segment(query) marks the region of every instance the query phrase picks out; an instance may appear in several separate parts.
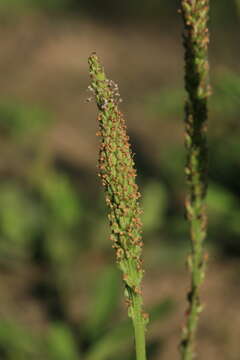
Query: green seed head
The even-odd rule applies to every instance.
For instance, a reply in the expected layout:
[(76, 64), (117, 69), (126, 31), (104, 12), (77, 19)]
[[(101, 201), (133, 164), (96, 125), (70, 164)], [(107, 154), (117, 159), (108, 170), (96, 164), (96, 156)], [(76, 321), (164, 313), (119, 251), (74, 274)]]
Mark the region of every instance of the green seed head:
[(141, 282), (143, 274), (141, 257), (142, 247), (141, 229), (142, 225), (140, 218), (141, 210), (139, 203), (140, 194), (137, 185), (135, 181), (136, 173), (128, 136), (126, 132), (126, 127), (123, 115), (118, 108), (119, 102), (121, 102), (118, 87), (113, 81), (107, 79), (103, 68), (96, 54), (94, 52), (89, 58), (89, 62), (91, 82), (90, 89), (94, 94), (99, 111), (98, 117), (99, 129), (99, 134), (101, 141), (99, 155), (99, 175), (105, 191), (106, 202), (109, 210), (109, 219), (111, 230), (111, 238), (116, 254), (116, 259), (119, 266), (123, 273), (123, 279), (125, 283), (127, 296), (130, 299), (129, 290), (135, 293), (140, 293)]

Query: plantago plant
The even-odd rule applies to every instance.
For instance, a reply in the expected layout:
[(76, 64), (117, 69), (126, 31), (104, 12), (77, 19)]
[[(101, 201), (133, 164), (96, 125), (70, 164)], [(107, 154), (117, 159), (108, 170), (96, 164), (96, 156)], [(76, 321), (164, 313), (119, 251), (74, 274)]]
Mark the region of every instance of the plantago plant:
[(89, 58), (89, 63), (91, 80), (91, 84), (89, 88), (94, 94), (97, 105), (99, 111), (98, 115), (99, 131), (97, 134), (101, 137), (101, 141), (99, 155), (99, 174), (105, 191), (106, 201), (109, 211), (109, 219), (111, 230), (111, 234), (110, 238), (113, 243), (113, 247), (116, 252), (116, 261), (122, 272), (129, 315), (133, 322), (135, 335), (136, 355), (137, 360), (146, 360), (145, 339), (145, 333), (147, 318), (142, 309), (143, 303), (141, 289), (141, 284), (143, 273), (141, 256), (143, 243), (141, 236), (141, 229), (142, 225), (140, 219), (141, 209), (139, 205), (139, 199), (140, 195), (135, 180), (136, 172), (131, 151), (124, 118), (118, 107), (120, 101), (121, 101), (117, 85), (112, 80), (108, 80), (96, 54), (92, 54)]
[(181, 12), (184, 24), (184, 33), (183, 37), (185, 52), (185, 85), (188, 96), (185, 107), (185, 127), (186, 131), (185, 140), (187, 155), (186, 173), (188, 186), (188, 194), (186, 202), (186, 212), (189, 223), (191, 243), (191, 253), (189, 256), (188, 263), (191, 276), (191, 288), (188, 296), (189, 306), (188, 304), (186, 324), (183, 329), (181, 345), (181, 356), (182, 360), (191, 360), (194, 356), (194, 343), (201, 306), (199, 297), (200, 287), (204, 277), (205, 269), (204, 242), (206, 235), (206, 215), (205, 202), (207, 187), (207, 144), (206, 133), (207, 111), (207, 100), (210, 94), (208, 80), (209, 75), (208, 54), (208, 48), (209, 38), (207, 25), (209, 13), (209, 0), (181, 0)]

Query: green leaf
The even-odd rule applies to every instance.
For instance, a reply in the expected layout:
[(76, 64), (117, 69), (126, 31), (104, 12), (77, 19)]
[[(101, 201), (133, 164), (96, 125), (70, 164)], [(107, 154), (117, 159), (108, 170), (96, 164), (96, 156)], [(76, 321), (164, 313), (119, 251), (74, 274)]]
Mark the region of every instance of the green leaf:
[(37, 355), (40, 349), (39, 344), (37, 340), (34, 336), (21, 326), (12, 321), (4, 320), (0, 320), (0, 347), (6, 355), (3, 359), (12, 360), (26, 360), (24, 359), (40, 360), (41, 356)]
[(56, 323), (51, 326), (49, 331), (47, 335), (47, 353), (50, 360), (80, 360), (79, 353), (76, 342), (69, 328), (65, 325), (60, 323)]
[(63, 175), (52, 172), (46, 173), (40, 185), (40, 191), (43, 198), (45, 202), (51, 216), (51, 222), (55, 220), (58, 223), (65, 228), (70, 228), (78, 223), (80, 214), (80, 208), (78, 200), (76, 194), (72, 185), (67, 177)]
[(211, 184), (209, 188), (208, 196), (207, 199), (209, 211), (215, 215), (215, 216), (220, 217), (227, 215), (230, 212), (237, 209), (238, 205), (238, 202), (234, 195), (225, 188), (215, 184)]
[(10, 257), (14, 258), (16, 261), (16, 257), (21, 257), (25, 258), (29, 253), (29, 245), (32, 240), (33, 235), (38, 227), (39, 218), (38, 217), (39, 214), (38, 207), (33, 204), (25, 192), (19, 187), (17, 183), (13, 183), (9, 182), (8, 184), (5, 183), (1, 184), (0, 191), (0, 201), (1, 205), (0, 216), (0, 252), (3, 259)]
[(215, 184), (211, 184), (209, 188), (208, 199), (207, 198), (208, 204), (208, 208), (211, 227), (219, 231), (219, 228), (223, 228), (224, 232), (239, 235), (240, 233), (239, 219), (240, 217), (240, 208), (239, 203), (236, 197), (228, 190), (224, 187)]
[(95, 343), (89, 351), (84, 360), (107, 360), (112, 358), (116, 354), (123, 349), (126, 349), (127, 346), (129, 346), (129, 340), (133, 334), (132, 325), (130, 319), (123, 323), (116, 328), (108, 332), (102, 339)]
[(142, 204), (144, 211), (143, 217), (144, 231), (153, 231), (159, 229), (163, 225), (167, 203), (167, 195), (166, 191), (164, 187), (160, 182), (155, 181), (151, 181), (144, 187), (143, 194), (143, 202)]
[(234, 117), (238, 115), (240, 103), (240, 76), (228, 69), (222, 69), (220, 73), (217, 73), (214, 80), (214, 88), (215, 90), (212, 97), (210, 99), (210, 104), (212, 109), (216, 114), (216, 116), (223, 116)]
[(27, 140), (32, 138), (32, 136), (37, 135), (50, 123), (50, 118), (48, 114), (44, 111), (36, 106), (30, 106), (20, 103), (14, 102), (16, 103), (8, 102), (2, 102), (0, 105), (0, 128), (2, 132), (11, 137), (19, 139), (25, 139)]
[(88, 313), (87, 330), (89, 335), (92, 339), (97, 337), (101, 335), (105, 330), (107, 326), (108, 322), (117, 306), (118, 302), (120, 289), (119, 282), (120, 278), (119, 275), (119, 271), (112, 266), (108, 266), (100, 276), (99, 278), (98, 276), (95, 292), (92, 297), (93, 301), (90, 305)]

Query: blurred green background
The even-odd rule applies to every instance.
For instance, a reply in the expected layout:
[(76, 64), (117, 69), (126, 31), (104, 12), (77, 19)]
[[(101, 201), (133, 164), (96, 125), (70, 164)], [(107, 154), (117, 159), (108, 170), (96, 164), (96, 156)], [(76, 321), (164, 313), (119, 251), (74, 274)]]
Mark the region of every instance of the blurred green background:
[[(0, 360), (7, 360), (134, 360), (134, 352), (131, 325), (127, 319), (120, 276), (114, 265), (114, 254), (108, 240), (109, 231), (103, 194), (96, 173), (98, 142), (95, 135), (97, 128), (95, 104), (87, 103), (88, 70), (87, 58), (92, 51), (96, 51), (103, 61), (109, 77), (119, 84), (123, 102), (122, 109), (125, 113), (136, 161), (144, 211), (144, 256), (146, 273), (144, 285), (145, 302), (152, 319), (148, 334), (149, 360), (166, 359), (178, 359), (177, 349), (181, 325), (184, 321), (185, 297), (189, 282), (185, 261), (189, 248), (187, 225), (184, 219), (184, 167), (185, 159), (184, 144), (183, 108), (185, 93), (183, 87), (183, 53), (181, 41), (182, 24), (177, 9), (177, 1), (160, 0), (105, 1), (91, 0), (0, 0), (0, 150)], [(239, 311), (240, 237), (240, 143), (239, 139), (240, 89), (239, 39), (240, 5), (238, 0), (212, 0), (210, 25), (211, 37), (210, 57), (213, 94), (210, 101), (209, 118), (209, 193), (208, 197), (209, 231), (207, 246), (209, 254), (209, 266), (202, 298), (206, 306), (202, 316), (199, 333), (199, 359), (238, 360), (240, 355), (239, 343), (240, 315)]]

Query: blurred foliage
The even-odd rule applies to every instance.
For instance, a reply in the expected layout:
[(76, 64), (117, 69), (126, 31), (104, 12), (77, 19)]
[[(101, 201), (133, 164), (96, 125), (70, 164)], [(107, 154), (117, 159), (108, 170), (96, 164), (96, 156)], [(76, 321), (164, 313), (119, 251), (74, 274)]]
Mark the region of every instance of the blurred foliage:
[[(221, 116), (228, 117), (228, 121), (221, 125), (227, 125), (229, 121), (237, 116), (240, 104), (240, 76), (228, 69), (224, 68), (225, 69), (220, 69), (212, 74), (212, 82), (213, 94), (210, 98), (210, 115), (214, 118)], [(169, 88), (164, 88), (157, 92), (149, 95), (145, 98), (146, 106), (146, 111), (153, 114), (163, 116), (163, 115), (174, 119), (177, 117), (182, 116), (183, 112), (182, 110), (184, 101), (185, 93), (183, 89)]]
[(1, 359), (14, 360), (22, 360), (31, 359), (36, 360), (41, 358), (38, 352), (38, 340), (29, 332), (21, 326), (12, 321), (1, 320), (0, 325), (0, 353)]
[[(111, 360), (129, 356), (131, 360), (131, 324), (127, 321), (115, 326), (121, 317), (116, 314), (119, 304), (121, 288), (119, 274), (112, 266), (105, 266), (94, 281), (90, 285), (90, 302), (80, 324), (76, 324), (72, 319), (69, 312), (69, 302), (72, 296), (74, 287), (73, 271), (87, 254), (87, 249), (109, 253), (109, 245), (106, 241), (108, 231), (104, 205), (101, 197), (101, 205), (97, 205), (95, 199), (91, 202), (76, 184), (74, 176), (59, 168), (45, 146), (41, 147), (39, 135), (42, 139), (52, 123), (50, 114), (36, 107), (2, 101), (0, 107), (1, 142), (10, 148), (17, 145), (18, 151), (17, 157), (24, 153), (22, 166), (28, 171), (13, 174), (10, 180), (3, 174), (0, 186), (0, 265), (12, 270), (23, 262), (40, 266), (42, 277), (34, 286), (33, 293), (47, 310), (49, 318), (49, 328), (45, 337), (37, 333), (29, 335), (27, 330), (22, 331), (17, 323), (13, 322), (0, 321), (0, 353), (3, 360), (19, 360), (27, 358), (52, 360), (59, 359)], [(239, 183), (235, 173), (240, 173), (239, 146), (238, 136), (235, 132), (239, 106), (240, 84), (240, 77), (225, 68), (214, 75), (214, 94), (211, 100), (212, 131), (210, 145), (210, 183), (208, 200), (209, 208), (209, 237), (219, 251), (225, 254), (240, 254), (238, 239), (240, 235), (239, 219), (240, 215), (240, 207), (236, 198), (240, 192)], [(183, 220), (184, 178), (183, 174), (184, 152), (181, 144), (170, 144), (167, 150), (160, 153), (161, 174), (142, 179), (142, 205), (144, 212), (145, 235), (148, 239), (147, 257), (151, 257), (152, 264), (175, 262), (187, 252), (186, 224)], [(184, 95), (182, 90), (165, 88), (146, 99), (146, 111), (161, 117), (172, 119), (182, 117), (181, 111)], [(171, 302), (163, 301), (151, 310), (153, 318), (161, 318), (169, 313), (172, 308)], [(157, 249), (155, 240), (161, 235), (162, 246)], [(155, 351), (155, 345), (151, 345), (151, 351)], [(222, 144), (223, 133), (226, 138)], [(223, 121), (226, 115), (229, 121)], [(97, 232), (99, 240), (95, 241)]]
[[(224, 247), (224, 240), (226, 241), (231, 241), (231, 236), (233, 237), (235, 235), (237, 239), (240, 235), (239, 217), (240, 215), (240, 205), (237, 199), (233, 194), (222, 187), (211, 184), (208, 196), (209, 220), (211, 225), (210, 228), (215, 232), (214, 237), (217, 237), (219, 231), (218, 240), (222, 233), (223, 235), (223, 239), (220, 240)], [(230, 231), (231, 234), (226, 234)]]
[(115, 19), (121, 18), (134, 19), (143, 17), (148, 18), (156, 17), (157, 11), (164, 10), (165, 14), (175, 10), (177, 5), (176, 3), (171, 3), (167, 0), (163, 0), (160, 2), (157, 0), (151, 0), (147, 2), (143, 0), (138, 1), (134, 0), (130, 2), (114, 3), (110, 1), (103, 2), (98, 0), (91, 1), (85, 0), (20, 0), (22, 1), (14, 0), (1, 0), (0, 11), (5, 11), (9, 9), (14, 10), (15, 13), (25, 11), (29, 9), (51, 10), (60, 11), (66, 10), (70, 12), (76, 11), (80, 13), (83, 12), (98, 17), (99, 19), (103, 17), (111, 21), (111, 17)]
[[(16, 273), (18, 268), (24, 267), (38, 274), (31, 284), (25, 284), (32, 298), (36, 300), (44, 315), (46, 330), (20, 325), (17, 319), (6, 319), (9, 313), (0, 318), (0, 359), (5, 360), (17, 360), (35, 359), (57, 360), (66, 359), (100, 360), (121, 359), (132, 360), (131, 325), (129, 321), (122, 321), (121, 310), (121, 282), (119, 273), (108, 263), (114, 258), (107, 240), (108, 232), (105, 207), (102, 194), (96, 196), (90, 184), (81, 181), (81, 170), (62, 166), (49, 149), (47, 135), (54, 123), (52, 114), (38, 106), (26, 104), (13, 99), (1, 99), (0, 104), (0, 144), (2, 151), (0, 193), (0, 270)], [(213, 94), (210, 100), (209, 148), (210, 152), (209, 167), (210, 182), (208, 200), (209, 222), (209, 243), (223, 256), (239, 256), (240, 216), (239, 194), (240, 158), (239, 125), (240, 91), (240, 74), (225, 66), (212, 71)], [(144, 229), (144, 237), (147, 243), (145, 257), (151, 261), (148, 267), (164, 264), (176, 265), (184, 258), (188, 248), (188, 242), (183, 207), (185, 194), (183, 166), (186, 160), (182, 142), (165, 142), (163, 150), (156, 156), (151, 176), (145, 171), (140, 170)], [(41, 11), (62, 16), (83, 16), (87, 14), (113, 23), (134, 22), (168, 25), (172, 23), (179, 27), (176, 1), (161, 0), (121, 2), (76, 0), (0, 0), (0, 17), (7, 19), (27, 11)], [(145, 97), (145, 116), (156, 118), (159, 125), (182, 123), (185, 92), (181, 87), (166, 85)], [(213, 1), (211, 25), (214, 33), (219, 26), (233, 26), (237, 21), (237, 8), (240, 14), (240, 0)], [(175, 306), (170, 300), (164, 300), (149, 310), (153, 321), (168, 319)], [(85, 280), (88, 293), (86, 303), (79, 301), (78, 288)], [(78, 316), (71, 314), (74, 301), (79, 309), (84, 308)], [(150, 342), (150, 352), (154, 352), (155, 345)], [(238, 32), (231, 32), (232, 37)]]
[[(99, 278), (101, 286), (97, 285), (96, 294), (103, 293), (104, 289), (107, 300), (102, 295), (98, 299), (98, 305), (95, 298), (93, 301), (97, 307), (90, 307), (86, 319), (86, 323), (83, 322), (77, 334), (69, 325), (59, 322), (50, 323), (48, 330), (44, 336), (36, 333), (33, 335), (25, 329), (23, 330), (17, 323), (13, 322), (0, 321), (0, 351), (1, 359), (8, 360), (38, 359), (55, 360), (67, 359), (72, 360), (82, 359), (87, 360), (109, 360), (113, 358), (119, 359), (129, 353), (129, 349), (133, 348), (132, 339), (131, 335), (133, 331), (131, 321), (127, 320), (113, 327), (116, 320), (115, 313), (117, 309), (119, 298), (112, 301), (113, 295), (112, 291), (115, 286), (116, 279), (115, 275), (109, 277), (109, 287), (106, 288), (104, 282), (106, 279), (106, 272), (104, 271), (103, 276)], [(171, 314), (174, 309), (174, 303), (169, 299), (165, 299), (150, 310), (151, 326), (156, 321), (162, 321)], [(97, 317), (97, 320), (93, 320), (94, 313)], [(109, 315), (111, 315), (111, 327), (109, 320)], [(92, 331), (92, 336), (89, 337), (89, 331)], [(97, 325), (96, 330), (92, 325)], [(106, 303), (110, 305), (108, 309)], [(83, 333), (83, 329), (88, 330)], [(88, 344), (86, 348), (86, 341)]]
[(185, 94), (183, 89), (169, 88), (162, 88), (161, 90), (151, 94), (147, 95), (145, 102), (146, 110), (149, 114), (158, 115), (162, 115), (171, 117), (176, 116), (181, 114), (181, 110), (184, 99), (184, 94)]
[[(212, 183), (209, 189), (209, 193), (210, 221), (209, 221), (211, 241), (216, 241), (217, 247), (220, 252), (235, 254), (239, 254), (238, 238), (240, 230), (237, 219), (239, 218), (239, 207), (236, 198), (240, 193), (240, 189), (236, 174), (240, 174), (240, 163), (239, 156), (240, 146), (238, 137), (239, 126), (237, 120), (239, 115), (240, 101), (240, 76), (229, 69), (223, 68), (212, 74), (212, 82), (213, 94), (210, 100), (210, 135), (209, 150), (210, 154), (209, 167), (209, 173)], [(171, 122), (177, 118), (182, 118), (183, 114), (184, 90), (173, 88), (163, 88), (158, 92), (148, 96), (146, 99), (146, 112), (158, 116), (165, 121), (167, 116)], [(161, 155), (161, 164), (164, 175), (175, 194), (179, 194), (180, 190), (184, 186), (181, 177), (182, 169), (184, 164), (183, 151), (178, 145), (172, 146), (168, 151)], [(172, 221), (174, 232), (171, 231), (173, 238), (182, 238), (185, 230), (176, 216), (172, 213)], [(218, 233), (222, 228), (220, 239)], [(169, 160), (174, 158), (174, 162)], [(171, 198), (172, 203), (175, 198)]]
[(18, 102), (8, 101), (2, 101), (0, 104), (0, 130), (1, 136), (12, 138), (15, 141), (34, 137), (39, 136), (40, 132), (46, 128), (50, 124), (51, 120), (50, 116), (44, 111), (36, 106), (31, 105), (31, 106), (23, 104)]
[(39, 231), (39, 212), (36, 206), (34, 207), (30, 199), (16, 183), (2, 183), (0, 189), (0, 201), (1, 205), (0, 220), (0, 257), (1, 261), (12, 260), (14, 264), (19, 257), (23, 260), (30, 256), (31, 243), (34, 232)]
[(8, 10), (12, 10), (15, 13), (21, 12), (25, 11), (29, 9), (53, 10), (62, 10), (68, 8), (70, 4), (71, 6), (71, 1), (67, 0), (20, 0), (22, 1), (16, 0), (1, 0), (0, 7), (0, 11), (4, 12)]
[(238, 0), (236, 0), (236, 3), (237, 9), (239, 13), (240, 16), (240, 1)]
[(73, 360), (80, 360), (78, 348), (75, 340), (73, 335), (68, 327), (63, 324), (58, 323), (50, 325), (46, 342), (46, 358), (50, 360), (66, 360), (64, 359)]
[[(68, 299), (72, 293), (69, 283), (74, 267), (84, 254), (83, 243), (89, 242), (94, 233), (106, 223), (105, 214), (100, 211), (98, 217), (93, 210), (94, 205), (84, 201), (84, 195), (75, 185), (73, 179), (57, 167), (50, 155), (43, 151), (44, 157), (37, 141), (29, 143), (20, 141), (26, 134), (30, 134), (33, 141), (51, 124), (44, 112), (28, 106), (2, 103), (0, 108), (2, 136), (9, 141), (9, 147), (16, 139), (20, 151), (34, 150), (34, 144), (38, 150), (33, 158), (28, 156), (25, 160), (30, 171), (7, 181), (2, 180), (0, 190), (1, 211), (0, 216), (0, 259), (2, 265), (12, 268), (23, 261), (39, 264), (48, 275), (42, 279), (35, 294), (49, 310), (49, 328), (45, 337), (37, 333), (29, 335), (28, 330), (22, 331), (17, 323), (0, 321), (0, 353), (3, 360), (39, 359), (54, 360), (60, 359), (109, 360), (114, 358), (130, 357), (132, 325), (127, 321), (119, 325), (115, 325), (120, 318), (115, 315), (119, 305), (119, 293), (121, 289), (119, 275), (115, 268), (105, 267), (94, 282), (90, 297), (92, 301), (87, 308), (87, 312), (79, 325), (73, 323), (68, 312)], [(223, 146), (221, 140), (221, 132), (230, 132), (239, 106), (239, 77), (229, 72), (225, 72), (220, 82), (216, 77), (215, 93), (212, 102), (211, 110), (216, 118), (222, 116), (223, 108), (228, 112), (229, 124), (224, 123), (222, 130), (218, 128), (211, 143), (214, 148), (210, 175), (212, 180), (208, 197), (210, 225), (210, 236), (225, 253), (237, 253), (240, 230), (239, 226), (240, 210), (236, 195), (240, 190), (235, 171), (240, 170), (238, 137), (229, 136)], [(161, 166), (164, 177), (144, 179), (142, 205), (144, 209), (145, 236), (153, 240), (161, 234), (171, 245), (162, 245), (160, 254), (154, 245), (153, 251), (157, 257), (156, 263), (166, 261), (162, 257), (177, 259), (177, 251), (187, 250), (182, 246), (186, 231), (185, 224), (179, 216), (178, 206), (182, 206), (179, 194), (183, 193), (182, 174), (184, 155), (178, 145), (172, 146), (170, 150), (161, 154)], [(182, 101), (182, 92), (170, 92), (175, 101), (167, 102), (167, 89), (150, 104), (152, 112), (176, 116)], [(151, 310), (153, 321), (168, 315), (172, 308), (171, 302), (165, 300)], [(88, 213), (93, 214), (96, 227), (92, 228), (92, 223), (82, 228), (83, 215)], [(93, 247), (102, 246), (100, 242), (96, 242)]]
[[(17, 322), (0, 320), (0, 355), (3, 360), (39, 359), (54, 360), (68, 359), (107, 360), (122, 354), (133, 347), (131, 340), (132, 326), (130, 321), (121, 323), (121, 317), (115, 315), (119, 307), (121, 285), (119, 272), (111, 266), (106, 266), (91, 286), (90, 301), (80, 325), (74, 322), (69, 313), (69, 303), (74, 290), (72, 275), (80, 259), (85, 257), (84, 244), (91, 242), (91, 237), (96, 238), (96, 229), (106, 229), (105, 210), (102, 205), (97, 211), (99, 216), (92, 216), (94, 205), (84, 200), (84, 195), (74, 183), (73, 179), (56, 166), (50, 152), (39, 140), (52, 123), (49, 114), (33, 106), (2, 101), (0, 107), (1, 142), (8, 148), (17, 147), (19, 153), (15, 153), (15, 160), (24, 153), (22, 167), (28, 170), (23, 172), (15, 172), (10, 181), (5, 179), (4, 172), (0, 186), (0, 200), (1, 204), (0, 219), (0, 266), (12, 270), (23, 263), (30, 268), (35, 265), (40, 269), (41, 277), (33, 284), (32, 295), (40, 301), (48, 316), (48, 330), (44, 335), (35, 331), (33, 335), (27, 328), (23, 330)], [(146, 205), (149, 209), (147, 221), (147, 231), (159, 231), (158, 216), (162, 217), (163, 224), (166, 204), (166, 194), (164, 187), (153, 181), (146, 186), (144, 199)], [(169, 314), (173, 308), (171, 300), (165, 300), (152, 309), (153, 320), (157, 320)], [(81, 226), (84, 214), (94, 219), (94, 223), (85, 219), (85, 225)], [(103, 246), (101, 242), (94, 242), (94, 248)], [(151, 213), (151, 202), (155, 203)], [(120, 320), (120, 325), (113, 325)]]
[(150, 232), (159, 231), (164, 224), (166, 220), (167, 196), (167, 192), (163, 185), (155, 180), (156, 181), (149, 181), (144, 187), (142, 206), (144, 210), (144, 214), (142, 218), (144, 225), (144, 232)]
[(88, 313), (89, 315), (87, 323), (87, 330), (90, 339), (94, 340), (101, 336), (106, 330), (106, 324), (109, 318), (111, 318), (113, 312), (117, 306), (119, 299), (121, 286), (119, 277), (119, 273), (115, 266), (113, 267), (106, 267), (101, 277), (97, 281), (95, 292), (91, 296), (92, 301), (91, 301)]
[[(132, 23), (133, 22), (150, 22), (153, 24), (159, 24), (159, 14), (161, 14), (161, 24), (164, 25), (175, 24), (177, 19), (177, 10), (179, 6), (178, 1), (158, 0), (151, 0), (147, 1), (141, 0), (133, 0), (130, 2), (120, 2), (93, 0), (92, 1), (84, 0), (1, 0), (0, 5), (0, 14), (6, 15), (6, 19), (10, 17), (9, 11), (11, 11), (11, 15), (23, 13), (29, 10), (50, 12), (55, 14), (86, 15), (93, 17), (100, 21), (103, 20), (115, 24), (124, 21)], [(217, 25), (224, 24), (231, 25), (232, 19), (236, 24), (236, 6), (239, 7), (239, 0), (222, 0), (211, 4), (212, 12), (212, 22)]]
[(216, 77), (212, 80), (214, 81), (213, 86), (214, 90), (211, 105), (211, 110), (216, 117), (223, 116), (229, 119), (236, 117), (238, 115), (240, 104), (240, 76), (237, 74), (227, 69), (222, 69), (217, 72)]
[[(129, 351), (129, 346), (131, 342), (132, 324), (131, 326), (130, 320), (127, 320), (106, 334), (102, 339), (95, 343), (91, 350), (87, 355), (85, 360), (110, 360), (118, 354), (120, 354), (119, 360), (124, 356), (124, 359)], [(174, 308), (174, 305), (172, 301), (167, 299), (158, 304), (152, 308), (149, 314), (151, 320), (150, 324), (152, 325), (156, 320), (162, 320), (171, 313)]]

